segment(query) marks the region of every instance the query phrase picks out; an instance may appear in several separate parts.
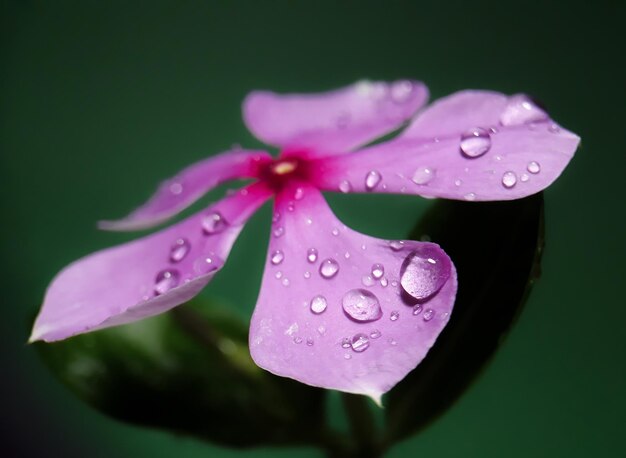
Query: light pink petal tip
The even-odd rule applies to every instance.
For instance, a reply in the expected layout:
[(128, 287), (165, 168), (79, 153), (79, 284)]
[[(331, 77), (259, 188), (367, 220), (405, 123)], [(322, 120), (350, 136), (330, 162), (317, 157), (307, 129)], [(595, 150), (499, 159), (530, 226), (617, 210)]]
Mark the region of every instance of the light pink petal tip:
[(415, 113), (428, 100), (428, 90), (421, 82), (402, 80), (390, 83), (362, 81), (334, 91), (316, 94), (278, 94), (266, 91), (254, 91), (246, 97), (243, 106), (243, 115), (247, 126), (256, 137), (269, 144), (284, 148), (311, 149), (311, 154), (320, 156), (345, 152), (371, 141), (399, 127)]
[(263, 283), (251, 323), (249, 343), (252, 357), (259, 366), (277, 375), (289, 377), (314, 386), (367, 395), (380, 404), (381, 396), (399, 381), (423, 359), (448, 321), (453, 305), (457, 288), (456, 272), (449, 258), (437, 244), (410, 241), (391, 242), (370, 237), (350, 230), (335, 217), (317, 189), (304, 187), (296, 192), (300, 200), (293, 200), (287, 191), (278, 196)]
[(263, 159), (270, 157), (266, 152), (235, 149), (198, 162), (184, 169), (174, 177), (161, 183), (153, 196), (143, 205), (125, 217), (119, 220), (99, 222), (99, 228), (106, 230), (119, 231), (129, 231), (150, 228), (167, 220), (192, 204), (206, 193), (225, 181), (241, 178), (251, 178), (255, 176), (257, 163)]
[(363, 150), (350, 155), (340, 156), (319, 161), (318, 185), (323, 189), (362, 192), (390, 192), (473, 201), (510, 200), (524, 197), (545, 189), (559, 176), (575, 153), (580, 139), (551, 120), (546, 113), (527, 97), (522, 95), (507, 96), (497, 93), (481, 91), (463, 91), (438, 101), (418, 116), (399, 138)]
[(222, 266), (245, 221), (271, 195), (261, 185), (252, 185), (220, 201), (203, 211), (163, 231), (126, 244), (95, 253), (73, 263), (58, 274), (47, 290), (42, 308), (35, 322), (30, 340), (56, 341), (85, 332), (131, 322), (164, 312), (191, 299), (205, 286)]

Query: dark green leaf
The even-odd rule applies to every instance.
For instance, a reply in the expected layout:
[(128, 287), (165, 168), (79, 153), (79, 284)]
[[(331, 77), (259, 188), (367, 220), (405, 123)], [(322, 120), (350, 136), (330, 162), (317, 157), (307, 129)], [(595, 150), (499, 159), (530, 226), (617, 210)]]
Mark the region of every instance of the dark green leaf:
[(117, 419), (140, 425), (162, 428), (178, 433), (187, 434), (219, 444), (238, 447), (311, 443), (318, 442), (323, 432), (324, 411), (323, 390), (312, 388), (288, 379), (275, 376), (258, 368), (250, 358), (247, 341), (247, 327), (231, 316), (215, 311), (214, 307), (200, 307), (196, 304), (187, 304), (166, 314), (133, 324), (82, 335), (55, 344), (36, 344), (43, 358), (57, 376), (81, 398), (99, 410)]
[(428, 236), (448, 253), (457, 268), (459, 282), (457, 299), (449, 323), (423, 362), (390, 392), (385, 399), (386, 443), (390, 444), (417, 432), (444, 411), (461, 395), (492, 355), (519, 313), (534, 281), (538, 277), (543, 241), (543, 198), (541, 193), (521, 200), (505, 202), (474, 203), (443, 200), (435, 203), (418, 225), (411, 238), (418, 239)]

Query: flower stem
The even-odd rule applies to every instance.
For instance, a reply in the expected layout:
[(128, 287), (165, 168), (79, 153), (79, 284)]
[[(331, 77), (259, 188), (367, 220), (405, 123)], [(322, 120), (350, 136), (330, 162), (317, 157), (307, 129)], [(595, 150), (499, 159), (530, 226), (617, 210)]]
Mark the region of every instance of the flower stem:
[(382, 456), (383, 450), (381, 446), (379, 431), (375, 424), (373, 416), (366, 397), (354, 394), (342, 393), (341, 395), (344, 407), (350, 426), (351, 433), (353, 441), (351, 449), (345, 456), (350, 456), (366, 458), (377, 458)]

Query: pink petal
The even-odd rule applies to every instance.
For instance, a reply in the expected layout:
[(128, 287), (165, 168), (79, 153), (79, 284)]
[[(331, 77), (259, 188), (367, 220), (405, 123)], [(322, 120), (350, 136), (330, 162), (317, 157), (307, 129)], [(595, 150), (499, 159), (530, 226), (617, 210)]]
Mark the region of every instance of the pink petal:
[(510, 97), (490, 92), (467, 91), (455, 94), (439, 101), (420, 115), (398, 139), (370, 147), (350, 155), (333, 157), (318, 161), (317, 183), (322, 189), (362, 192), (369, 191), (418, 194), (422, 196), (472, 200), (509, 200), (524, 197), (545, 189), (559, 176), (572, 157), (580, 141), (579, 137), (554, 123), (547, 114), (522, 94)]
[(174, 177), (161, 183), (156, 192), (146, 203), (122, 219), (111, 221), (100, 221), (99, 227), (106, 230), (125, 231), (149, 228), (163, 222), (189, 206), (207, 192), (223, 182), (234, 179), (255, 177), (257, 169), (256, 165), (261, 159), (270, 157), (266, 152), (235, 149), (206, 159), (196, 163), (184, 169)]
[(456, 272), (448, 256), (436, 244), (408, 241), (391, 243), (352, 231), (336, 219), (320, 193), (315, 188), (302, 187), (301, 200), (290, 202), (291, 191), (287, 190), (277, 197), (276, 211), (261, 292), (251, 321), (250, 344), (252, 357), (259, 366), (275, 374), (292, 378), (311, 385), (367, 395), (380, 403), (380, 396), (396, 384), (423, 359), (446, 324), (453, 307), (457, 286)]
[(408, 119), (428, 100), (428, 89), (420, 82), (403, 80), (391, 83), (362, 81), (334, 91), (317, 94), (288, 94), (282, 95), (266, 91), (254, 91), (246, 97), (243, 106), (243, 114), (246, 124), (256, 137), (265, 142), (280, 147), (290, 149), (296, 148), (310, 150), (315, 156), (344, 152), (369, 142), (397, 128)]
[(162, 231), (132, 242), (95, 253), (73, 263), (59, 273), (48, 288), (42, 308), (36, 320), (30, 340), (55, 341), (85, 332), (131, 322), (164, 312), (187, 301), (198, 293), (222, 266), (245, 221), (271, 195), (262, 185), (254, 184), (179, 223)]

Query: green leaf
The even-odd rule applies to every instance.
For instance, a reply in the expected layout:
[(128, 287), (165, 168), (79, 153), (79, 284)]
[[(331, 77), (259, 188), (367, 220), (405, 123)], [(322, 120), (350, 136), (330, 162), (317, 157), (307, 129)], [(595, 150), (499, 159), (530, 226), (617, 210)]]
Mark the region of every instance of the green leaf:
[(505, 202), (474, 203), (442, 200), (435, 203), (420, 222), (411, 237), (417, 240), (427, 237), (442, 246), (452, 259), (458, 271), (458, 294), (450, 321), (423, 362), (392, 390), (385, 399), (385, 416), (386, 422), (385, 443), (389, 445), (419, 431), (454, 403), (489, 360), (518, 315), (539, 272), (540, 260), (544, 242), (543, 233), (543, 195), (539, 194), (524, 199)]
[(264, 445), (306, 444), (320, 442), (324, 433), (324, 391), (273, 375), (257, 367), (249, 356), (246, 326), (239, 320), (217, 309), (211, 304), (203, 307), (195, 301), (163, 315), (132, 324), (82, 335), (54, 344), (35, 344), (43, 358), (56, 376), (81, 398), (100, 411), (117, 419), (139, 425), (155, 427), (193, 436), (219, 444), (237, 447)]

